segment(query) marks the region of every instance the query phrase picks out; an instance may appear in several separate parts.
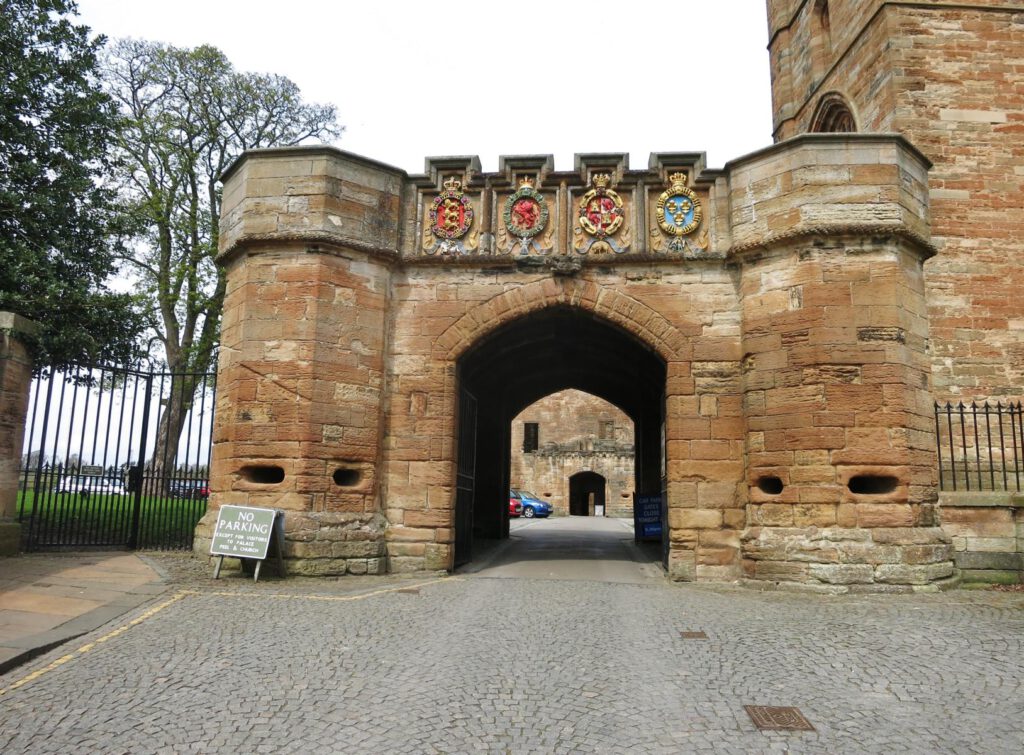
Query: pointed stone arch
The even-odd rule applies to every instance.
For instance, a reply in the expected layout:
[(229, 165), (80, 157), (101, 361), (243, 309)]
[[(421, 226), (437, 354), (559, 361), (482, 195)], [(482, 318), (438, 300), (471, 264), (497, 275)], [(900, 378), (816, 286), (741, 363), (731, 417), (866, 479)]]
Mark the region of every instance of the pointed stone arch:
[(691, 337), (701, 333), (697, 323), (678, 326), (649, 306), (619, 291), (590, 281), (565, 278), (548, 278), (512, 288), (472, 308), (442, 332), (434, 342), (433, 357), (453, 362), (482, 337), (510, 322), (530, 313), (554, 306), (567, 306), (584, 310), (620, 327), (653, 349), (667, 362), (690, 359)]

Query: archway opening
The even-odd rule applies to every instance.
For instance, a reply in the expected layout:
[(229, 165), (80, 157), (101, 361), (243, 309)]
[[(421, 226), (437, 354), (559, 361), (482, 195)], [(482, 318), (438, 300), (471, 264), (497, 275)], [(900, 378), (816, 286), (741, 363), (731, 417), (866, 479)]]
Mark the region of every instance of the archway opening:
[(605, 478), (601, 475), (594, 472), (585, 471), (576, 474), (569, 478), (570, 496), (570, 514), (574, 516), (604, 516), (606, 511), (606, 493), (607, 487)]
[(642, 495), (661, 495), (663, 490), (662, 426), (664, 421), (666, 369), (662, 358), (636, 335), (587, 311), (562, 305), (531, 313), (485, 335), (458, 360), (457, 371), (460, 399), (458, 425), (458, 490), (456, 501), (455, 566), (472, 561), (474, 538), (491, 540), (509, 537), (510, 452), (512, 445), (512, 420), (527, 407), (545, 396), (571, 388), (599, 397), (619, 408), (633, 423), (633, 442), (635, 449), (633, 490)]
[[(618, 407), (597, 396), (573, 389), (566, 389), (546, 396), (527, 407), (513, 419), (510, 467), (512, 491), (526, 490), (550, 504), (552, 517), (566, 516), (572, 513), (571, 478), (580, 472), (593, 472), (605, 481), (600, 496), (600, 505), (593, 514), (632, 520), (635, 473), (635, 432), (633, 420)], [(527, 505), (521, 515), (529, 518), (534, 513)], [(510, 501), (510, 517), (517, 515)]]

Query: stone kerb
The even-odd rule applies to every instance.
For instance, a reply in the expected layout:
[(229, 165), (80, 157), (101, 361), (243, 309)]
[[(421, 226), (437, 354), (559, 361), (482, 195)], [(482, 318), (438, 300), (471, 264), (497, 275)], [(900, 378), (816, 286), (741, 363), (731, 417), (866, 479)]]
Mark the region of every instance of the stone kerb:
[(18, 472), (22, 448), (32, 375), (32, 360), (22, 337), (38, 333), (38, 324), (10, 312), (0, 312), (0, 556), (13, 555), (20, 550), (20, 525), (16, 522), (18, 489)]

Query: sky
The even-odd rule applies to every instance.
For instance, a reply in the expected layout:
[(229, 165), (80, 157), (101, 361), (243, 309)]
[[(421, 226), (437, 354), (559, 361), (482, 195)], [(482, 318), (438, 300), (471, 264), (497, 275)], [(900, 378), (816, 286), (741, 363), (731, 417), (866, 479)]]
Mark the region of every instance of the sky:
[(292, 3), (258, 0), (79, 0), (79, 21), (110, 38), (133, 37), (188, 47), (209, 43), (223, 50), (238, 70), (282, 74), (295, 81), (308, 101), (333, 103), (346, 130), (334, 146), (419, 174), (427, 156), (478, 154), (485, 171), (497, 170), (499, 155), (554, 154), (557, 170), (572, 169), (574, 152), (629, 152), (631, 168), (645, 169), (650, 152), (706, 152), (710, 168), (771, 144), (771, 114), (765, 0), (675, 0), (504, 2), (481, 0), (474, 2), (300, 0)]

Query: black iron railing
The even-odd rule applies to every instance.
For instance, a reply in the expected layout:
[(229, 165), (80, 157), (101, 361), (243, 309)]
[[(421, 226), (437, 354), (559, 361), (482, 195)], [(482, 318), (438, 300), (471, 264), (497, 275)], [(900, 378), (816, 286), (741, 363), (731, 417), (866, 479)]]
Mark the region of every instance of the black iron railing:
[(144, 368), (85, 367), (43, 374), (33, 382), (20, 472), (18, 517), (21, 522), (24, 550), (90, 546), (171, 549), (191, 548), (194, 528), (206, 510), (215, 385), (213, 374), (175, 374)]
[(1024, 479), (1024, 407), (1020, 401), (1006, 403), (934, 404), (940, 489), (952, 491), (1021, 491)]

